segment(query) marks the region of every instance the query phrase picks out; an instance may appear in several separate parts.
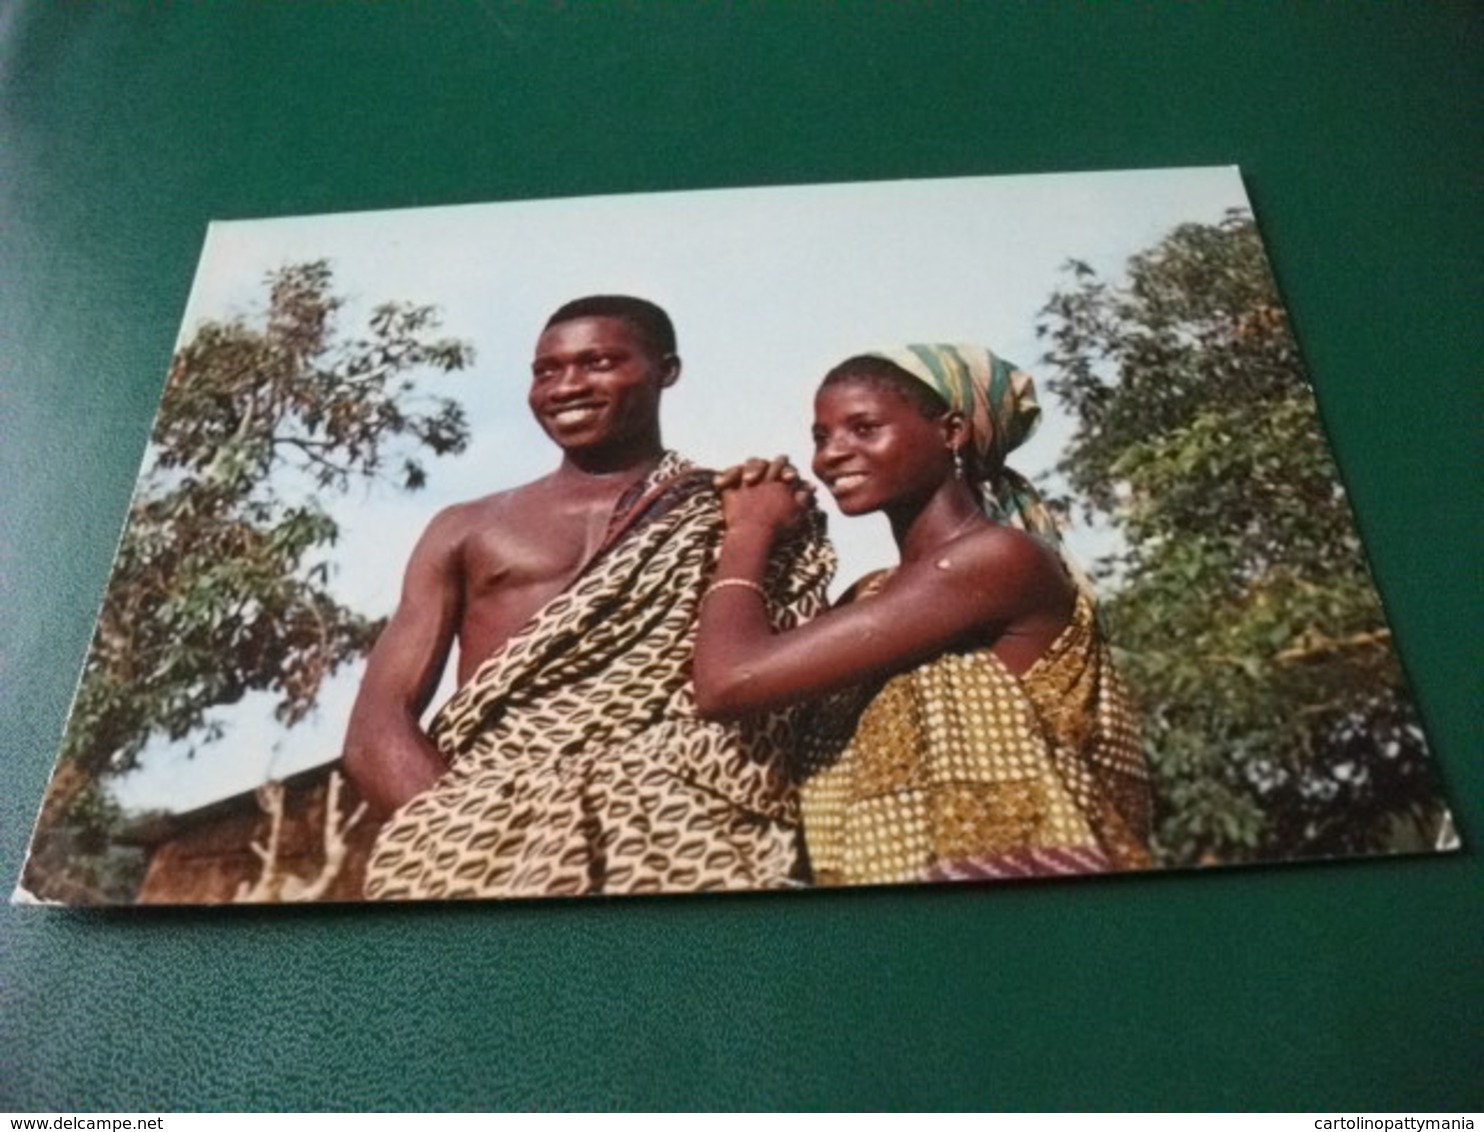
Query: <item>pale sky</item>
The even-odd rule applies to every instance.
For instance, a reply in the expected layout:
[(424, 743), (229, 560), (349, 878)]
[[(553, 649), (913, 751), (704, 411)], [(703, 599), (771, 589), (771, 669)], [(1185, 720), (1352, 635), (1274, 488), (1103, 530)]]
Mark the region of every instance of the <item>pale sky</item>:
[[(851, 354), (915, 342), (978, 342), (1038, 375), (1037, 313), (1065, 278), (1060, 269), (1073, 256), (1116, 279), (1130, 255), (1154, 244), (1179, 223), (1216, 223), (1229, 208), (1250, 208), (1237, 169), (1214, 168), (935, 180), (615, 196), (212, 223), (180, 331), (186, 342), (202, 322), (261, 313), (264, 274), (286, 264), (329, 259), (336, 293), (349, 298), (338, 326), (356, 333), (372, 305), (391, 299), (433, 304), (443, 312), (443, 333), (472, 342), (476, 363), (461, 374), (431, 377), (424, 388), (460, 400), (469, 414), (472, 443), (460, 457), (427, 460), (428, 488), (410, 495), (382, 485), (320, 500), (342, 525), (341, 539), (327, 554), (339, 598), (370, 617), (392, 612), (405, 559), (427, 519), (443, 505), (529, 480), (555, 467), (557, 455), (524, 406), (531, 349), (548, 314), (568, 299), (595, 293), (633, 293), (665, 306), (675, 323), (684, 370), (662, 407), (665, 442), (705, 466), (726, 466), (750, 455), (786, 454), (807, 470), (813, 389), (826, 369)], [(256, 695), (218, 714), (228, 733), (189, 757), (190, 743), (149, 745), (140, 770), (119, 782), (115, 794), (127, 808), (189, 809), (336, 757), (362, 665), (327, 683), (314, 716), (289, 730), (272, 721), (272, 696)], [(831, 512), (831, 533), (842, 558), (836, 588), (896, 558), (884, 518), (842, 519)], [(1072, 424), (1042, 385), (1043, 426), (1008, 462), (1032, 479), (1055, 464)], [(1073, 531), (1069, 547), (1085, 561), (1110, 548), (1108, 532)]]

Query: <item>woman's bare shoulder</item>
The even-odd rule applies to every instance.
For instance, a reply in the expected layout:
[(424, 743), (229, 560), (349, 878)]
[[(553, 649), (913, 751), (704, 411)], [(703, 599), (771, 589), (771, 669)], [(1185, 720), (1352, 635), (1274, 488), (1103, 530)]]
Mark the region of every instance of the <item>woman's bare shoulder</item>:
[(965, 534), (914, 568), (914, 583), (953, 594), (971, 608), (977, 608), (990, 620), (1001, 622), (1028, 613), (1062, 608), (1075, 589), (1059, 551), (1043, 539), (1009, 526), (987, 525)]

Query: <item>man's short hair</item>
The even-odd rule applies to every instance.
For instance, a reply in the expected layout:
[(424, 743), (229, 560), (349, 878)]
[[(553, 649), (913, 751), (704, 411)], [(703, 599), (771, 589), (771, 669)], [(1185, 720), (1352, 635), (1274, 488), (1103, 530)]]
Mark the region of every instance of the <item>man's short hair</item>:
[(562, 305), (547, 320), (545, 328), (564, 322), (584, 318), (610, 318), (622, 321), (658, 358), (675, 354), (677, 350), (676, 337), (670, 317), (659, 305), (644, 299), (621, 295), (594, 295), (576, 299)]

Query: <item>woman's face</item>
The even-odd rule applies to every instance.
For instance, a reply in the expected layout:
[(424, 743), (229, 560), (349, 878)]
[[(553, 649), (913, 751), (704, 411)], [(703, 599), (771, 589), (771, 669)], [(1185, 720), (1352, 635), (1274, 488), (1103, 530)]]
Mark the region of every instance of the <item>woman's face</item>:
[(816, 396), (815, 407), (813, 472), (832, 493), (841, 511), (851, 516), (925, 502), (953, 473), (951, 452), (943, 421), (929, 420), (901, 394), (876, 384), (846, 380), (822, 388)]

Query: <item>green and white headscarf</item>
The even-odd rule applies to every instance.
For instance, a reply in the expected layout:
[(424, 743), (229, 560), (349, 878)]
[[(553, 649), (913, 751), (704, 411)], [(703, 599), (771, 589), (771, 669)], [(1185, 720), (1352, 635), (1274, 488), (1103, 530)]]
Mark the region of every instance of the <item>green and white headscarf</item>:
[(985, 513), (994, 521), (1015, 526), (1060, 545), (1060, 530), (1049, 508), (1031, 483), (1004, 463), (1007, 455), (1032, 435), (1039, 423), (1041, 413), (1031, 376), (983, 346), (960, 344), (913, 344), (902, 348), (874, 352), (874, 356), (888, 360), (941, 395), (951, 409), (962, 413), (968, 424), (972, 449), (976, 456), (972, 473), (978, 477)]

